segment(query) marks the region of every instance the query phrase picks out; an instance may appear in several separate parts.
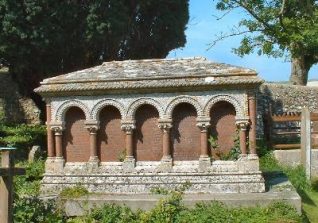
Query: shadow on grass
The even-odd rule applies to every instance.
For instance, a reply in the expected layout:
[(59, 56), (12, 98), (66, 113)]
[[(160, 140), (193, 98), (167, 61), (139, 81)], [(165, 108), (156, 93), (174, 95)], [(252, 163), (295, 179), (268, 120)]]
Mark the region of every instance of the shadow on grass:
[[(272, 188), (281, 184), (286, 183), (288, 182), (288, 178), (286, 174), (281, 171), (270, 171), (266, 172), (263, 172), (263, 176), (265, 180), (265, 185), (266, 191), (268, 191)], [(316, 206), (315, 202), (309, 197), (306, 191), (299, 188), (295, 188), (297, 192), (300, 196), (302, 200), (302, 202), (313, 206)]]

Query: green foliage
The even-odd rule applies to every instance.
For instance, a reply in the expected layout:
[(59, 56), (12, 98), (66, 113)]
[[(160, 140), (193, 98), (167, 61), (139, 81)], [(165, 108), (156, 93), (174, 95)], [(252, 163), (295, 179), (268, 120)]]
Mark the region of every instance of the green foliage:
[(182, 203), (182, 193), (178, 192), (173, 192), (171, 195), (164, 199), (161, 199), (154, 208), (147, 212), (141, 212), (139, 216), (140, 219), (139, 222), (146, 223), (163, 223), (178, 222), (181, 213), (186, 210)]
[(282, 202), (274, 203), (266, 207), (252, 207), (230, 208), (219, 202), (216, 201), (208, 203), (198, 203), (195, 208), (182, 212), (178, 222), (186, 223), (187, 222), (194, 222), (198, 223), (211, 222), (221, 223), (224, 222), (231, 222), (235, 223), (244, 222), (250, 223), (255, 222), (255, 223), (262, 222), (302, 222), (301, 218), (293, 207)]
[(88, 190), (83, 186), (81, 185), (77, 185), (73, 187), (68, 187), (63, 189), (60, 194), (59, 196), (62, 198), (70, 199), (74, 198), (78, 198), (89, 194)]
[(45, 144), (46, 128), (44, 125), (30, 125), (24, 124), (14, 125), (0, 123), (0, 145), (3, 146), (8, 146), (17, 147), (18, 151), (16, 152), (19, 156), (16, 158), (24, 158), (27, 156), (29, 148), (34, 145), (39, 145), (43, 148)]
[[(299, 64), (298, 68), (302, 71), (295, 84), (306, 84), (307, 80), (308, 71), (312, 65), (318, 63), (318, 5), (316, 1), (301, 1), (295, 0), (287, 1), (275, 0), (271, 1), (265, 0), (248, 0), (244, 1), (230, 0), (217, 0), (217, 9), (227, 12), (235, 9), (239, 9), (246, 12), (248, 15), (239, 22), (238, 27), (233, 28), (230, 33), (219, 37), (216, 42), (225, 38), (238, 35), (243, 35), (240, 46), (233, 51), (238, 55), (242, 56), (253, 53), (255, 50), (259, 55), (263, 54), (274, 57), (281, 57), (288, 53), (295, 64)], [(296, 70), (292, 69), (292, 75), (297, 77)]]
[(40, 186), (40, 182), (43, 176), (44, 172), (44, 161), (40, 159), (31, 163), (24, 161), (26, 162), (21, 162), (16, 164), (16, 166), (20, 167), (24, 167), (26, 170), (26, 174), (21, 176), (16, 176), (14, 179), (14, 183), (15, 191), (18, 196), (35, 196), (39, 195)]
[(87, 215), (82, 217), (78, 217), (73, 219), (70, 219), (66, 222), (71, 223), (91, 223), (97, 222), (118, 223), (128, 223), (139, 222), (135, 219), (137, 219), (137, 214), (133, 213), (128, 207), (115, 205), (113, 204), (106, 204), (102, 206), (102, 207), (94, 209), (91, 213)]
[(256, 222), (254, 223), (263, 222), (302, 222), (301, 218), (293, 207), (281, 202), (274, 203), (265, 207), (261, 207), (231, 208), (217, 201), (206, 203), (199, 203), (193, 208), (186, 208), (182, 203), (182, 193), (174, 191), (167, 197), (160, 200), (154, 208), (148, 211), (144, 211), (140, 210), (134, 213), (129, 208), (113, 205), (105, 205), (92, 211), (92, 213), (86, 216), (69, 220), (70, 223), (99, 222), (110, 222), (119, 223), (123, 222), (154, 223), (183, 223), (194, 222), (198, 223), (213, 222), (234, 222)]
[(10, 71), (18, 82), (20, 87), (24, 92), (29, 93), (38, 85), (40, 80), (44, 78), (96, 65), (104, 61), (130, 59), (153, 58), (164, 58), (170, 50), (184, 46), (186, 40), (184, 32), (189, 18), (188, 5), (188, 0), (147, 0), (131, 1), (119, 0), (115, 1), (107, 0), (80, 1), (30, 0), (26, 1), (10, 0), (0, 0), (0, 56), (9, 66)]
[(121, 163), (122, 162), (125, 160), (127, 154), (126, 153), (126, 149), (123, 149), (123, 151), (122, 149), (118, 155), (118, 159)]
[(158, 187), (153, 187), (155, 188), (151, 188), (150, 191), (152, 194), (159, 194), (166, 195), (170, 193), (170, 191), (164, 188)]
[(59, 223), (64, 222), (63, 219), (62, 215), (58, 209), (55, 207), (57, 207), (54, 201), (45, 201), (45, 202), (36, 197), (20, 197), (15, 199), (13, 210), (14, 212), (14, 222), (25, 223)]
[(225, 153), (223, 151), (219, 150), (218, 140), (217, 137), (215, 137), (211, 135), (208, 139), (211, 149), (215, 151), (215, 155), (214, 159), (227, 160), (236, 160), (238, 159), (240, 154), (241, 154), (240, 145), (239, 132), (237, 129), (233, 139), (234, 141), (234, 145), (230, 150), (229, 152)]

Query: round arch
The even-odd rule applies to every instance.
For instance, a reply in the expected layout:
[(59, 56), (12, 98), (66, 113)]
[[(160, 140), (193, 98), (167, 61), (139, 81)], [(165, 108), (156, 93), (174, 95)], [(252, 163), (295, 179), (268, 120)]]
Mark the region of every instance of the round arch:
[(146, 104), (151, 105), (156, 108), (159, 114), (159, 118), (162, 118), (164, 114), (164, 110), (161, 104), (157, 101), (151, 98), (141, 98), (136, 100), (132, 103), (130, 105), (128, 108), (126, 118), (129, 119), (134, 119), (135, 114), (138, 108), (141, 106)]
[(91, 115), (92, 120), (99, 120), (99, 114), (103, 108), (105, 108), (107, 106), (112, 106), (118, 109), (120, 113), (122, 119), (124, 118), (125, 110), (124, 105), (117, 101), (112, 99), (105, 99), (99, 102), (95, 105), (94, 106), (92, 110)]
[(79, 101), (75, 100), (70, 100), (65, 102), (58, 107), (55, 117), (55, 120), (58, 121), (64, 122), (66, 112), (71, 108), (74, 107), (76, 107), (82, 110), (85, 116), (85, 119), (88, 121), (90, 116), (88, 107), (83, 103)]
[(211, 108), (217, 103), (222, 101), (227, 102), (233, 106), (235, 110), (236, 114), (236, 117), (244, 117), (244, 109), (240, 102), (238, 100), (231, 96), (227, 95), (219, 95), (210, 99), (206, 104), (204, 108), (204, 114), (205, 116), (209, 116)]
[(195, 99), (191, 97), (187, 96), (181, 96), (174, 99), (168, 104), (166, 109), (165, 114), (167, 117), (171, 118), (172, 116), (173, 111), (176, 106), (183, 103), (187, 103), (194, 106), (195, 109), (198, 117), (200, 117), (203, 115), (203, 111), (202, 107), (199, 102)]

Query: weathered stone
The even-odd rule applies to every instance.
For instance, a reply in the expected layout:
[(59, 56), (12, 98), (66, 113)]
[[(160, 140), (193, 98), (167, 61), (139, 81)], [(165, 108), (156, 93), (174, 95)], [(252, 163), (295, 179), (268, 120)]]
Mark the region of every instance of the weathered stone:
[(41, 156), (41, 147), (37, 145), (34, 146), (33, 145), (28, 155), (28, 161), (31, 162), (32, 162), (37, 159)]

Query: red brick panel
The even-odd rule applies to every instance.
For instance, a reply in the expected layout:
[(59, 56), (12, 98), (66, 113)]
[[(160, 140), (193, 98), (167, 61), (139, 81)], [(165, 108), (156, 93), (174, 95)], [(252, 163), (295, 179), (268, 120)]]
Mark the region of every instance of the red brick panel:
[(114, 161), (119, 161), (120, 157), (124, 159), (125, 143), (125, 133), (121, 129), (121, 117), (120, 113), (118, 109), (112, 106), (107, 106), (101, 110), (100, 115), (100, 128), (97, 135), (97, 142), (98, 154), (101, 162)]
[(218, 141), (219, 148), (218, 149), (223, 153), (227, 153), (234, 145), (234, 140), (236, 133), (235, 117), (236, 113), (235, 112), (235, 108), (230, 103), (226, 102), (218, 102), (212, 107), (210, 112), (211, 122), (211, 135), (215, 137), (217, 137)]
[(173, 117), (172, 115), (173, 122), (173, 126), (171, 130), (171, 136), (173, 144), (173, 156), (174, 160), (198, 160), (200, 155), (200, 129), (196, 126), (197, 122), (196, 120), (197, 116), (195, 108), (189, 104), (183, 103), (176, 106), (173, 112)]
[(84, 124), (85, 120), (85, 114), (81, 109), (76, 107), (72, 107), (66, 112), (65, 117), (65, 125), (66, 129), (63, 133), (63, 146), (64, 156), (67, 162), (88, 162), (90, 155), (89, 133)]
[(135, 116), (136, 122), (136, 128), (134, 132), (135, 157), (137, 161), (157, 161), (161, 160), (163, 152), (162, 149), (162, 132), (158, 126), (158, 119), (159, 115), (157, 109), (150, 105), (143, 105), (137, 109)]

